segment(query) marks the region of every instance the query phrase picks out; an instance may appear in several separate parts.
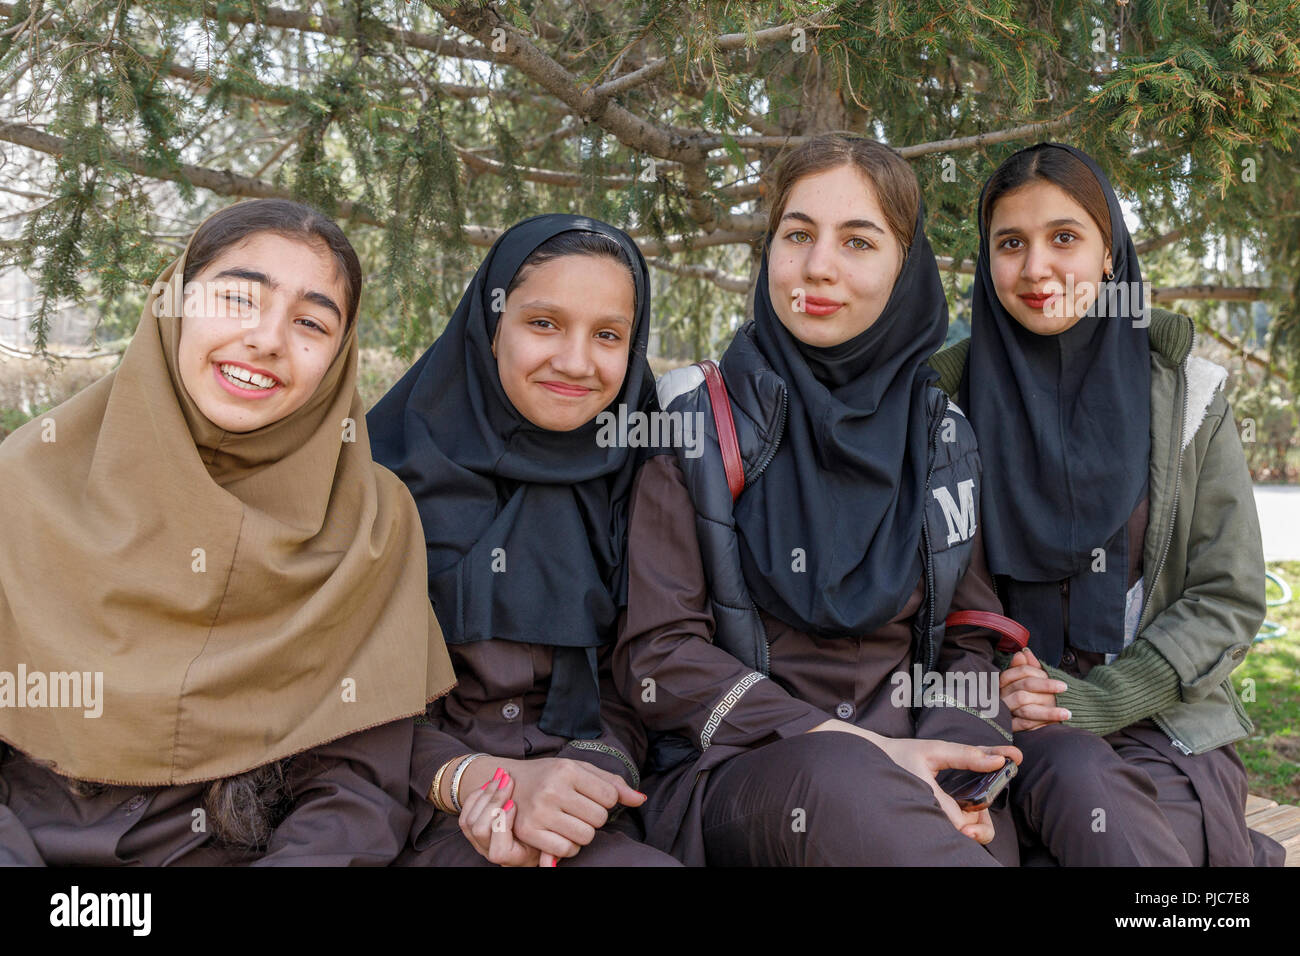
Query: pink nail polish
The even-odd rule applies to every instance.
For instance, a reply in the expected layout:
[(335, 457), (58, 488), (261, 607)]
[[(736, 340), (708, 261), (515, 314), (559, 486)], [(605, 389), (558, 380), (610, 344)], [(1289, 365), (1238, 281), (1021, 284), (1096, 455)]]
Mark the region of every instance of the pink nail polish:
[(513, 799), (509, 799), (503, 806), (503, 812), (508, 812), (514, 805)]
[(487, 781), (479, 788), (482, 790), (487, 790), (490, 785), (492, 781)]
[(498, 786), (498, 790), (504, 789), (508, 784), (510, 782), (510, 778), (508, 772), (502, 776)]
[(504, 772), (503, 768), (498, 767), (492, 779), (494, 781), (498, 781)]
[(554, 859), (551, 865), (553, 867), (558, 866), (558, 859)]

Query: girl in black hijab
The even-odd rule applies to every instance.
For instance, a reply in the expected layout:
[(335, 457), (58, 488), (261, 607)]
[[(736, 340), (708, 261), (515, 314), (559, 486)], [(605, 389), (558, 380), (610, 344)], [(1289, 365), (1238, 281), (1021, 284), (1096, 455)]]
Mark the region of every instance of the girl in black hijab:
[(1277, 857), (1277, 845), (1244, 827), (1245, 773), (1231, 743), (1251, 730), (1227, 675), (1242, 660), (1263, 615), (1263, 571), (1258, 526), (1248, 474), (1228, 405), (1219, 391), (1227, 372), (1190, 354), (1193, 326), (1188, 318), (1150, 308), (1138, 260), (1114, 191), (1091, 157), (1068, 145), (1043, 143), (1012, 155), (990, 178), (980, 199), (981, 246), (973, 292), (972, 339), (934, 357), (950, 391), (956, 383), (980, 440), (984, 468), (983, 507), (989, 563), (1008, 613), (1030, 629), (1030, 643), (1002, 675), (1003, 694), (1026, 759), (1012, 796), (1022, 837), (1033, 859), (1070, 865), (1244, 865)]
[(428, 708), (428, 724), (417, 728), (412, 786), (420, 806), (406, 863), (550, 865), (567, 856), (592, 865), (672, 863), (606, 822), (614, 808), (643, 802), (637, 789), (645, 741), (609, 686), (604, 660), (625, 589), (622, 565), (635, 450), (601, 441), (597, 413), (622, 406), (637, 414), (655, 411), (653, 380), (645, 358), (650, 312), (646, 263), (628, 235), (604, 223), (571, 215), (545, 215), (521, 222), (502, 235), (486, 256), (442, 335), (368, 415), (375, 457), (406, 482), (419, 507), (427, 544), (430, 595), (461, 683), (449, 697)]
[[(634, 488), (629, 545), (629, 604), (614, 660), (620, 688), (656, 737), (645, 816), (648, 841), (690, 864), (993, 864), (1017, 859), (1010, 825), (996, 827), (988, 810), (963, 811), (934, 781), (944, 767), (996, 771), (1011, 756), (1009, 716), (998, 717), (990, 632), (969, 628), (943, 633), (949, 609), (999, 610), (983, 567), (975, 506), (978, 459), (970, 429), (934, 388), (925, 358), (944, 338), (948, 314), (937, 268), (925, 236), (919, 188), (905, 161), (876, 142), (824, 135), (795, 150), (779, 173), (752, 321), (742, 327), (720, 361), (725, 390), (714, 407), (702, 370), (682, 368), (659, 381), (665, 411), (704, 414), (703, 456), (658, 456), (645, 463)], [(744, 478), (729, 492), (719, 431), (707, 430), (719, 412), (733, 419)], [(984, 687), (990, 706), (981, 714), (974, 688)]]

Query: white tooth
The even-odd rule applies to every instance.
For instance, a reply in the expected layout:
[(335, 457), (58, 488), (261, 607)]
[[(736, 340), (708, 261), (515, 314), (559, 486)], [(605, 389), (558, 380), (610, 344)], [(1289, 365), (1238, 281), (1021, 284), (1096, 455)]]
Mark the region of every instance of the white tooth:
[(225, 376), (244, 385), (250, 385), (257, 388), (268, 388), (274, 386), (275, 381), (259, 374), (249, 372), (239, 367), (221, 364), (220, 369)]

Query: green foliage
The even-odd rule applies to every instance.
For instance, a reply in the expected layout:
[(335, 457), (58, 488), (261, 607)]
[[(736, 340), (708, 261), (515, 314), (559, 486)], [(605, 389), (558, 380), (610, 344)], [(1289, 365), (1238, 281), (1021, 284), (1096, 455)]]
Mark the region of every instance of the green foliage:
[[(906, 148), (1049, 120), (1061, 124), (1043, 133), (929, 150), (911, 160), (925, 193), (931, 242), (939, 255), (973, 260), (978, 242), (972, 211), (984, 180), (1001, 158), (1037, 139), (1066, 140), (1094, 154), (1136, 215), (1139, 239), (1185, 227), (1187, 237), (1146, 268), (1153, 283), (1222, 283), (1224, 276), (1201, 261), (1207, 243), (1246, 242), (1257, 267), (1248, 281), (1277, 288), (1268, 301), (1274, 321), (1268, 346), (1291, 375), (1300, 376), (1300, 170), (1293, 148), (1300, 130), (1300, 8), (1294, 0), (1130, 0), (819, 0), (476, 3), (327, 0), (323, 3), (99, 0), (63, 5), (23, 2), (0, 7), (0, 73), (6, 122), (59, 137), (34, 179), (50, 199), (25, 219), (21, 244), (0, 250), (0, 264), (21, 263), (37, 281), (36, 340), (43, 349), (53, 311), (69, 301), (96, 308), (112, 337), (129, 330), (149, 282), (203, 215), (251, 190), (245, 185), (195, 187), (188, 166), (240, 175), (340, 215), (367, 268), (362, 340), (410, 354), (437, 334), (480, 256), (483, 234), (538, 212), (564, 210), (607, 218), (651, 242), (677, 241), (669, 260), (748, 277), (751, 251), (745, 244), (711, 245), (707, 228), (753, 233), (760, 207), (754, 186), (786, 152), (774, 136), (842, 127)], [(661, 349), (681, 359), (716, 351), (744, 312), (744, 297), (701, 280), (659, 273), (655, 313)], [(465, 10), (487, 17), (514, 45), (521, 36), (573, 80), (559, 84), (573, 98), (666, 56), (666, 69), (577, 115), (507, 55), (431, 51), (421, 36), (480, 50), (491, 36), (470, 37), (449, 26)], [(711, 136), (703, 178), (689, 179), (678, 154), (654, 156), (644, 143), (614, 135), (608, 108), (621, 107), (667, 137), (670, 152)], [(804, 40), (764, 38), (761, 31), (786, 22), (804, 27)], [(313, 26), (284, 25), (282, 15), (310, 8)], [(734, 34), (745, 40), (731, 49), (717, 38)]]

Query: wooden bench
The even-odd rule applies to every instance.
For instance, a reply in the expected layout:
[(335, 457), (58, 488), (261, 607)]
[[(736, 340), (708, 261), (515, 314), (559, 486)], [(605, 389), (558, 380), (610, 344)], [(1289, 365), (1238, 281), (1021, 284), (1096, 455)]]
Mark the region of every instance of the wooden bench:
[(1300, 807), (1279, 804), (1273, 800), (1251, 794), (1246, 801), (1246, 822), (1250, 828), (1270, 837), (1282, 845), (1287, 853), (1285, 866), (1300, 867)]

